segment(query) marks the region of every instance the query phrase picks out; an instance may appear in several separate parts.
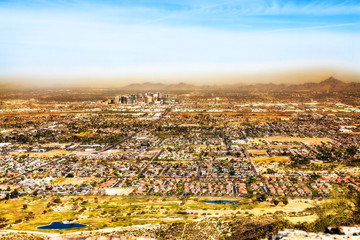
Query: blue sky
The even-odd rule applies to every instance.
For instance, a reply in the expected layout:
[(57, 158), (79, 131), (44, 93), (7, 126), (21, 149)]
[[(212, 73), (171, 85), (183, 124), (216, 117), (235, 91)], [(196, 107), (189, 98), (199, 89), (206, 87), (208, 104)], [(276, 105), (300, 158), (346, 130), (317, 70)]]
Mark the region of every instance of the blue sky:
[(115, 1), (51, 0), (32, 0), (22, 1), (0, 0), (0, 76), (100, 76), (170, 74), (258, 72), (307, 67), (332, 67), (359, 71), (360, 57), (360, 1), (341, 1), (323, 0), (319, 1), (245, 0), (222, 1), (206, 0)]

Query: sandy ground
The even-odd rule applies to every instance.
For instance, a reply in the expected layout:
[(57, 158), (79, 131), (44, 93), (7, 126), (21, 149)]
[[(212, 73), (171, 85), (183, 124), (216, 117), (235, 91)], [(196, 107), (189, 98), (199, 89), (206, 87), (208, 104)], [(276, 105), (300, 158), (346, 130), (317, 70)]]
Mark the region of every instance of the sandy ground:
[(75, 184), (80, 185), (84, 183), (91, 183), (95, 181), (100, 181), (103, 179), (95, 178), (57, 178), (53, 180), (53, 182), (59, 185), (64, 185)]
[(71, 152), (64, 150), (52, 150), (50, 151), (41, 153), (31, 152), (10, 152), (9, 155), (14, 155), (18, 156), (23, 155), (29, 155), (29, 157), (50, 157), (66, 155), (71, 153)]
[(144, 229), (156, 228), (158, 226), (150, 224), (146, 224), (144, 225), (136, 225), (124, 227), (107, 228), (103, 229), (88, 231), (82, 231), (69, 233), (65, 234), (53, 233), (42, 232), (34, 231), (12, 230), (0, 230), (0, 235), (3, 235), (11, 233), (24, 233), (40, 235), (50, 237), (69, 236), (74, 236), (90, 234), (92, 232), (100, 232), (109, 233), (122, 230), (133, 230), (145, 228)]
[(286, 220), (287, 218), (290, 222), (295, 224), (299, 222), (311, 222), (316, 220), (317, 218), (317, 216), (315, 215), (311, 215), (309, 216), (293, 217), (285, 217)]
[(126, 188), (105, 188), (105, 191), (106, 195), (115, 196), (126, 196), (128, 195), (136, 189), (132, 187), (128, 187)]
[(273, 157), (254, 157), (251, 159), (255, 162), (271, 163), (272, 162), (290, 162), (292, 161), (288, 158), (290, 157), (284, 156), (275, 156)]
[(24, 233), (40, 235), (50, 237), (56, 237), (60, 236), (60, 234), (54, 233), (50, 233), (34, 231), (30, 231), (14, 230), (0, 230), (0, 235), (5, 235), (11, 233)]

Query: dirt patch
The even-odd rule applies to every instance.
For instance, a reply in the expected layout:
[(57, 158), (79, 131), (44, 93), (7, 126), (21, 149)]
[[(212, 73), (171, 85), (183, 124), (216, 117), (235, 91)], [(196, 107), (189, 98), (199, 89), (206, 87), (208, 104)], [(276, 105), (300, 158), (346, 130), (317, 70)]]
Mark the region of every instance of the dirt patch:
[(91, 183), (95, 181), (99, 181), (99, 178), (58, 178), (53, 180), (54, 183), (60, 185), (69, 185), (71, 184), (76, 185), (80, 185), (84, 183)]
[(10, 152), (10, 155), (14, 155), (18, 156), (23, 155), (28, 155), (30, 157), (40, 157), (46, 158), (58, 156), (66, 155), (70, 153), (69, 151), (63, 150), (50, 150), (52, 151), (44, 152), (29, 152), (31, 153), (25, 152)]
[(286, 156), (276, 156), (272, 157), (253, 157), (252, 160), (256, 162), (268, 163), (277, 162), (287, 163), (291, 162), (290, 158)]

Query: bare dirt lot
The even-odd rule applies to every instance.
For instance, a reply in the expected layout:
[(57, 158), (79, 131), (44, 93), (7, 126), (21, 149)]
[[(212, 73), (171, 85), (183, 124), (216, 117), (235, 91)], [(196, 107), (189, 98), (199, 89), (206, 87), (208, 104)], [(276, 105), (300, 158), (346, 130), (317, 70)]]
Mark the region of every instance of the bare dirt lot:
[(59, 185), (70, 185), (68, 184), (80, 185), (84, 183), (91, 183), (97, 180), (98, 182), (99, 180), (99, 178), (56, 178), (55, 180), (54, 178), (54, 183), (58, 184)]
[(18, 156), (23, 155), (29, 155), (29, 157), (42, 157), (46, 158), (50, 157), (66, 155), (70, 153), (69, 151), (63, 150), (50, 150), (52, 151), (42, 152), (29, 152), (31, 153), (25, 152), (11, 152), (10, 155), (14, 155)]
[(276, 156), (272, 157), (253, 157), (252, 160), (256, 162), (268, 163), (275, 162), (281, 162), (286, 163), (291, 162), (288, 156)]

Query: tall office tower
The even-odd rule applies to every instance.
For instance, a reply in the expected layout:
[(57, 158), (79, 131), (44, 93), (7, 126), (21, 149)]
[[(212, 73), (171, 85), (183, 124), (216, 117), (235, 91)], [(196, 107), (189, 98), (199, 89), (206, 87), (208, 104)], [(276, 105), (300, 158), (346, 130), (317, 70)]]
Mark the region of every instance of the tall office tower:
[(121, 103), (123, 104), (127, 104), (127, 97), (125, 96), (121, 96)]
[(143, 94), (139, 93), (137, 95), (137, 102), (143, 102), (142, 95)]
[(151, 96), (147, 96), (146, 99), (146, 103), (148, 104), (152, 104), (153, 102), (153, 97)]
[(128, 99), (128, 104), (132, 104), (136, 103), (136, 96), (135, 95), (131, 95)]

